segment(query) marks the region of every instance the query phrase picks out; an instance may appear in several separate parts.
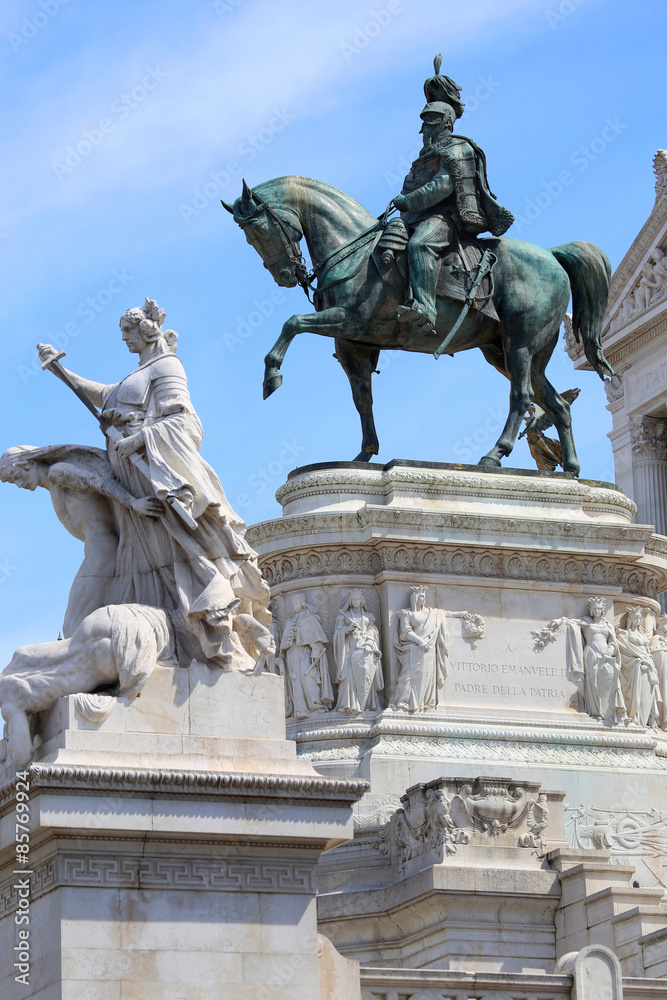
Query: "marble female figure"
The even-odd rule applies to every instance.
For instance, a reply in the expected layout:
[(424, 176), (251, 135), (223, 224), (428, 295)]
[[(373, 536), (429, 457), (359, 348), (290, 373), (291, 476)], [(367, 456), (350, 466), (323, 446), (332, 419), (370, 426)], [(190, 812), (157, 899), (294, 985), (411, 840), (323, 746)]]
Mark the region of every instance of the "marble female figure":
[(349, 714), (360, 713), (367, 710), (376, 712), (380, 710), (379, 693), (384, 687), (381, 666), (381, 652), (379, 646), (379, 632), (373, 615), (368, 612), (365, 598), (360, 590), (352, 590), (345, 604), (338, 613), (333, 636), (333, 647), (336, 666), (336, 679), (339, 685), (336, 710)]
[(398, 617), (398, 635), (395, 644), (401, 666), (390, 708), (412, 712), (433, 709), (442, 703), (447, 667), (447, 618), (467, 618), (468, 612), (451, 612), (426, 606), (426, 587), (415, 586), (411, 588), (410, 608), (401, 610)]
[(566, 640), (566, 659), (568, 671), (576, 677), (583, 677), (583, 708), (592, 717), (616, 723), (626, 718), (625, 703), (621, 686), (621, 656), (613, 624), (605, 617), (606, 601), (600, 597), (593, 597), (588, 600), (588, 616), (578, 619), (562, 618), (549, 624), (551, 628), (565, 623), (567, 627)]
[[(202, 426), (192, 405), (182, 363), (176, 355), (176, 333), (161, 329), (167, 314), (148, 298), (143, 306), (127, 310), (120, 320), (122, 338), (131, 353), (139, 354), (139, 367), (118, 384), (104, 385), (68, 372), (69, 378), (102, 411), (105, 418), (124, 435), (122, 440), (108, 446), (108, 457), (115, 478), (135, 498), (151, 493), (159, 499), (178, 498), (198, 524), (196, 529), (187, 527), (165, 503), (160, 518), (152, 520), (132, 509), (117, 507), (119, 541), (114, 575), (107, 589), (106, 604), (136, 603), (162, 608), (170, 612), (176, 634), (180, 661), (186, 666), (194, 659), (227, 669), (233, 666), (252, 670), (253, 663), (237, 633), (229, 628), (230, 615), (248, 611), (268, 626), (268, 587), (262, 579), (254, 553), (245, 540), (245, 526), (228, 503), (218, 477), (198, 453), (202, 438)], [(135, 453), (144, 456), (150, 472), (149, 483), (130, 460)], [(56, 352), (48, 345), (40, 345), (41, 362), (52, 360)]]
[(651, 639), (644, 629), (642, 611), (640, 607), (631, 607), (627, 613), (627, 625), (625, 629), (618, 628), (617, 636), (621, 657), (621, 683), (627, 711), (630, 720), (643, 726), (658, 726), (661, 715), (661, 696), (659, 686), (658, 672), (649, 648)]
[(661, 615), (657, 622), (655, 631), (650, 641), (650, 648), (658, 676), (659, 690), (662, 701), (660, 705), (661, 715), (659, 722), (661, 728), (667, 730), (667, 615)]
[(319, 618), (309, 607), (303, 594), (294, 594), (291, 603), (292, 612), (286, 622), (280, 645), (280, 659), (284, 660), (286, 677), (292, 701), (293, 714), (297, 718), (304, 718), (313, 713), (322, 713), (331, 709), (333, 694), (326, 651), (327, 640)]

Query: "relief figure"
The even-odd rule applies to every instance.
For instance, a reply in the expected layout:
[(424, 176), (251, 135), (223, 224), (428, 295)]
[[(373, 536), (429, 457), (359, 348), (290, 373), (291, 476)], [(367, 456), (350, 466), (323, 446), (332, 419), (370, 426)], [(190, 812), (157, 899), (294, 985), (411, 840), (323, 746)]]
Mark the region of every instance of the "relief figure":
[(292, 613), (286, 622), (280, 646), (280, 656), (276, 659), (284, 661), (286, 678), (289, 685), (294, 718), (305, 718), (314, 713), (323, 713), (330, 710), (334, 700), (326, 650), (327, 640), (318, 616), (311, 610), (303, 594), (294, 594), (291, 603)]
[(626, 628), (619, 628), (617, 634), (621, 657), (621, 683), (628, 716), (631, 721), (643, 726), (658, 726), (662, 713), (662, 697), (660, 691), (658, 671), (650, 650), (651, 638), (644, 629), (642, 611), (640, 607), (632, 607), (627, 612), (627, 621)]
[(348, 714), (360, 713), (367, 710), (376, 712), (380, 710), (379, 694), (384, 686), (381, 664), (381, 652), (379, 646), (379, 632), (373, 615), (368, 612), (364, 596), (360, 590), (353, 590), (349, 595), (346, 603), (338, 613), (333, 636), (333, 648), (336, 667), (336, 679), (339, 684), (337, 710)]

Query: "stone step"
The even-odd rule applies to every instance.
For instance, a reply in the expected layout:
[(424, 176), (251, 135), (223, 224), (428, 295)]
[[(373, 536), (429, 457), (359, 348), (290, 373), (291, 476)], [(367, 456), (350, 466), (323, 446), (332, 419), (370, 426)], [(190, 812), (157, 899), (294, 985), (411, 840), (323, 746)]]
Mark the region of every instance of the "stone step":
[[(648, 887), (640, 888), (610, 885), (585, 897), (584, 902), (587, 912), (589, 926), (593, 926), (599, 922), (608, 920), (633, 908), (646, 908), (659, 907), (663, 900), (664, 894), (662, 888), (652, 888)], [(667, 909), (664, 914), (667, 918)]]
[(648, 977), (667, 979), (667, 926), (643, 935), (638, 941), (642, 949), (645, 973)]

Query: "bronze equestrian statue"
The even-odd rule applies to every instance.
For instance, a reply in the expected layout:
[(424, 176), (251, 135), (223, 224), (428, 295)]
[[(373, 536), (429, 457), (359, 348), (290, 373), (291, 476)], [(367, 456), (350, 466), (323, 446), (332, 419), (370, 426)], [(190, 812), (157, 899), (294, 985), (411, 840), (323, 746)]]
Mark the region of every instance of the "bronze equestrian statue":
[[(611, 267), (605, 254), (595, 245), (577, 240), (548, 250), (502, 235), (514, 219), (489, 190), (484, 153), (471, 139), (452, 134), (453, 123), (462, 112), (459, 86), (441, 74), (438, 56), (435, 76), (425, 82), (426, 108), (422, 111), (424, 146), (393, 202), (401, 217), (389, 219), (392, 202), (379, 220), (343, 192), (326, 183), (299, 176), (277, 178), (250, 189), (244, 180), (242, 195), (230, 206), (223, 202), (280, 287), (302, 286), (307, 295), (317, 279), (313, 300), (316, 311), (290, 317), (265, 359), (264, 398), (283, 384), (280, 369), (291, 341), (299, 333), (310, 332), (335, 339), (335, 356), (347, 373), (362, 426), (362, 445), (356, 461), (368, 461), (380, 451), (373, 418), (371, 381), (381, 350), (402, 350), (439, 355), (477, 348), (510, 382), (510, 410), (500, 438), (479, 463), (496, 468), (511, 453), (526, 410), (533, 401), (549, 416), (559, 434), (564, 471), (577, 476), (580, 470), (573, 438), (569, 403), (550, 383), (544, 372), (558, 341), (560, 326), (572, 295), (573, 328), (590, 364), (601, 377), (615, 374), (603, 354), (600, 337), (608, 296)], [(309, 274), (299, 244), (304, 237), (313, 266)]]

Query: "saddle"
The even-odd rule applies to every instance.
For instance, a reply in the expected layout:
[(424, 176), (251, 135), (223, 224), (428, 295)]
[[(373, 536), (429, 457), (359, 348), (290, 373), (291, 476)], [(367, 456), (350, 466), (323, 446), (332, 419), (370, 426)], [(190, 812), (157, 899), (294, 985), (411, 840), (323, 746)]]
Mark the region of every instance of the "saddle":
[[(494, 238), (482, 239), (472, 239), (460, 234), (457, 247), (449, 247), (440, 260), (436, 295), (463, 303), (475, 279), (482, 255), (486, 249), (494, 249), (498, 241)], [(409, 235), (406, 225), (399, 217), (389, 221), (372, 254), (372, 260), (382, 280), (398, 290), (403, 296), (407, 296), (408, 276), (407, 246)], [(493, 274), (485, 276), (476, 292), (474, 306), (482, 314), (495, 321), (499, 319), (493, 301)]]

